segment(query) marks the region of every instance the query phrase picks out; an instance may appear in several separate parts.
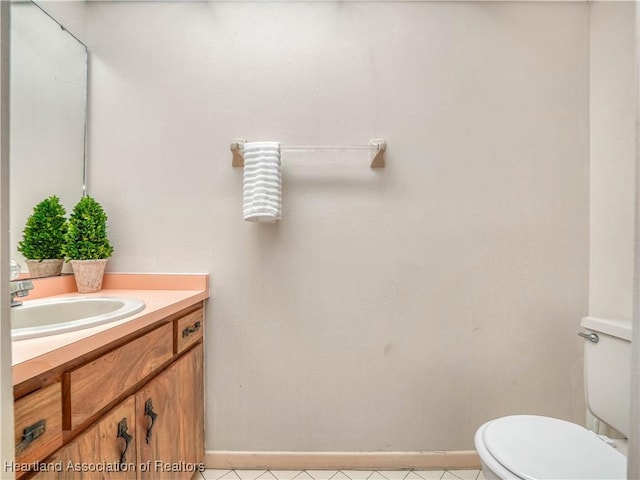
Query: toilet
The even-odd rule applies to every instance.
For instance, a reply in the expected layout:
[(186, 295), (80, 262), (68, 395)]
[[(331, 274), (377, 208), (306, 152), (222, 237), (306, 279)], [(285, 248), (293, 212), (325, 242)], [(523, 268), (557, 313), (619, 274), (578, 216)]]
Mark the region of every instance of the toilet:
[[(490, 480), (503, 479), (539, 480), (544, 479), (608, 479), (626, 479), (626, 456), (620, 450), (625, 448), (624, 440), (617, 441), (620, 445), (616, 447), (614, 442), (583, 427), (560, 419), (534, 415), (513, 415), (492, 420), (482, 425), (476, 432), (474, 439), (476, 449), (480, 457), (485, 478)], [(578, 334), (584, 338), (584, 371), (586, 400), (589, 411), (598, 419), (613, 427), (626, 436), (629, 428), (631, 341), (631, 321), (586, 317), (580, 322), (585, 331)]]

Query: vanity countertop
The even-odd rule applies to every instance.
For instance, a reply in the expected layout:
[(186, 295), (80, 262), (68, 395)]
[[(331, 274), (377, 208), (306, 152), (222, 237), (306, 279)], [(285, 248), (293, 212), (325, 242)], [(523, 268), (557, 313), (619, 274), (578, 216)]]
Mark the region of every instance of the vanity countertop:
[(209, 297), (208, 274), (129, 274), (107, 273), (104, 278), (102, 291), (91, 294), (77, 294), (73, 276), (65, 276), (34, 280), (35, 288), (25, 301), (41, 298), (79, 296), (83, 297), (104, 296), (135, 297), (144, 301), (145, 307), (142, 311), (124, 319), (86, 329), (55, 335), (12, 342), (12, 356), (14, 395), (18, 396), (24, 391), (32, 388), (28, 383), (39, 377), (39, 383), (46, 383), (48, 377), (55, 376), (61, 368), (76, 359), (134, 337), (142, 331), (147, 331), (173, 315), (199, 303)]

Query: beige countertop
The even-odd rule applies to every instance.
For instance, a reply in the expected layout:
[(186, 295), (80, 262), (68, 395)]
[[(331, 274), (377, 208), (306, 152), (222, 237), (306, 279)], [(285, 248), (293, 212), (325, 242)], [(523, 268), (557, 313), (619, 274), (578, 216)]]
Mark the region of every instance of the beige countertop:
[(86, 297), (104, 296), (133, 297), (144, 301), (145, 309), (127, 318), (85, 329), (54, 335), (12, 342), (13, 387), (35, 377), (45, 375), (78, 357), (85, 355), (108, 344), (133, 335), (141, 329), (147, 329), (170, 316), (199, 303), (209, 297), (208, 275), (182, 274), (106, 274), (102, 291), (91, 294), (77, 294), (73, 276), (34, 280), (35, 288), (25, 301), (42, 298), (69, 297), (77, 296)]

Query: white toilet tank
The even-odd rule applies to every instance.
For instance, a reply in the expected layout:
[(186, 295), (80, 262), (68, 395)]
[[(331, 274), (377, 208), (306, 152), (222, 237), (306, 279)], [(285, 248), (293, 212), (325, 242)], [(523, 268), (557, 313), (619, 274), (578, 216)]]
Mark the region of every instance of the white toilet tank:
[(631, 320), (614, 320), (592, 317), (586, 317), (581, 320), (581, 325), (586, 331), (580, 336), (585, 336), (584, 355), (584, 370), (586, 402), (593, 415), (627, 436), (629, 431), (631, 347)]

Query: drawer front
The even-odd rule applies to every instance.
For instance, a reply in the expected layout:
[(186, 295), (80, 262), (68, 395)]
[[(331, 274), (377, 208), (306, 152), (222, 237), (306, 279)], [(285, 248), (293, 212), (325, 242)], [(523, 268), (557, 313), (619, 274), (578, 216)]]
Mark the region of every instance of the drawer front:
[(14, 402), (16, 459), (16, 463), (29, 463), (44, 458), (62, 445), (62, 393), (61, 384), (58, 382), (27, 395)]
[(182, 317), (176, 320), (175, 321), (175, 352), (179, 353), (193, 345), (202, 339), (204, 326), (203, 309), (201, 308)]
[(173, 357), (172, 333), (173, 325), (168, 323), (123, 346), (116, 349), (81, 367), (68, 373), (65, 378), (68, 383), (69, 394), (68, 417), (65, 422), (71, 430), (76, 427), (103, 408), (136, 384), (158, 369)]

